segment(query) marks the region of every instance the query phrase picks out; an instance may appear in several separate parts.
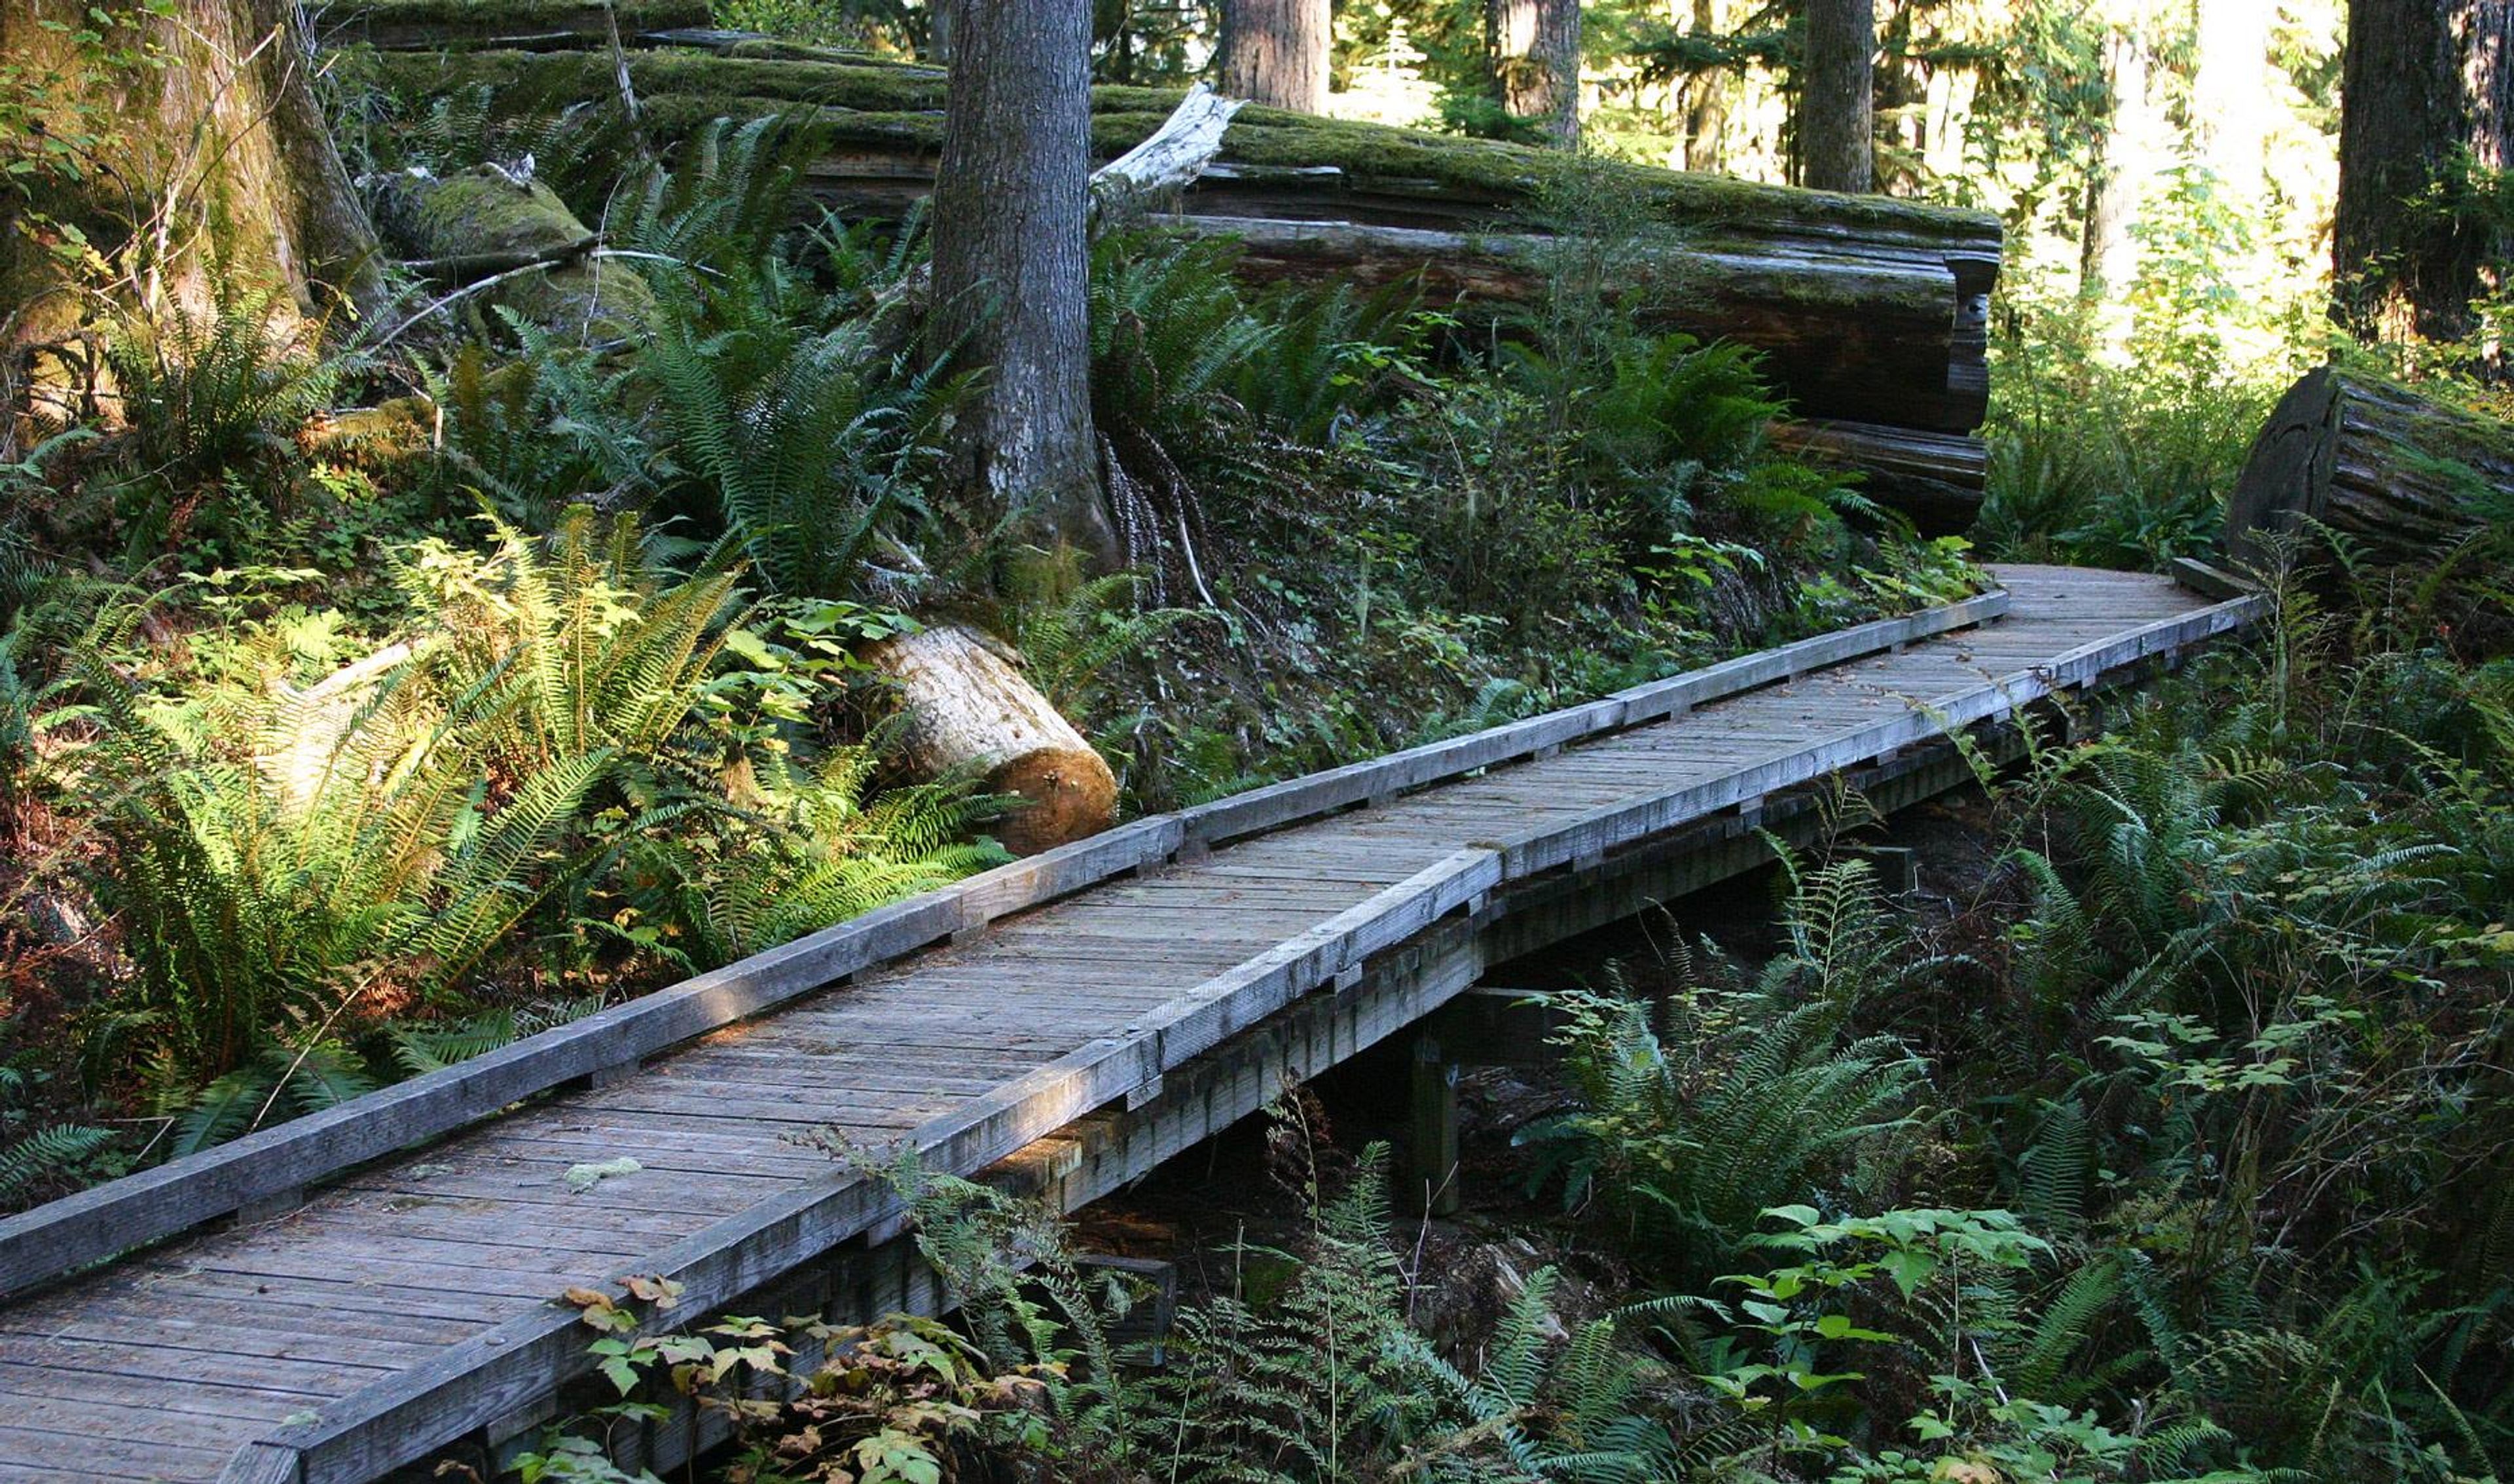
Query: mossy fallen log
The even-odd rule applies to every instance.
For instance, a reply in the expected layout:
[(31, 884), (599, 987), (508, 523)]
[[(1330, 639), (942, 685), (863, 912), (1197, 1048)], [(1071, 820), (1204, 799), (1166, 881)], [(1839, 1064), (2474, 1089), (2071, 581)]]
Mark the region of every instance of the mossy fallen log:
[[(2503, 565), (2514, 550), (2514, 424), (2446, 404), (2402, 383), (2323, 367), (2306, 374), (2282, 397), (2255, 440), (2229, 501), (2225, 538), (2229, 554), (2240, 564), (2258, 564), (2275, 556), (2274, 541), (2285, 534), (2298, 538), (2306, 560), (2317, 558), (2316, 546), (2336, 540), (2361, 577), (2388, 570), (2413, 574), (2414, 585), (2434, 596), (2454, 585), (2502, 588)], [(2470, 603), (2443, 603), (2487, 630), (2481, 642), (2498, 648), (2514, 629), (2499, 595)]]
[[(1988, 383), (1980, 367), (1958, 365), (1950, 331), (1958, 304), (1948, 276), (1894, 250), (1873, 251), (1863, 244), (1736, 239), (1716, 247), (1690, 242), (1624, 250), (1616, 270), (1637, 293), (1637, 315), (1644, 326), (1741, 341), (1763, 352), (1764, 370), (1803, 415), (1959, 435), (1979, 424)], [(1191, 230), (1233, 238), (1241, 245), (1241, 272), (1257, 279), (1381, 286), (1419, 280), (1435, 301), (1466, 314), (1536, 300), (1562, 254), (1561, 239), (1536, 232), (1469, 232), (1351, 222), (1209, 216), (1197, 212), (1180, 219)]]
[(2255, 560), (2264, 553), (2264, 536), (2320, 523), (2392, 562), (2430, 561), (2514, 510), (2514, 425), (2442, 404), (2404, 384), (2322, 367), (2301, 378), (2281, 399), (2254, 442), (2230, 501), (2227, 522), (2228, 548), (2241, 559)]
[(653, 291), (633, 267), (597, 256), (598, 237), (544, 183), (501, 167), (483, 167), (443, 177), (413, 171), (371, 180), (378, 224), (384, 235), (432, 277), (460, 285), (479, 285), (494, 301), (565, 337), (595, 344), (618, 344), (641, 334), (654, 309)]
[(318, 41), (327, 46), (370, 45), (387, 51), (484, 49), (538, 51), (606, 46), (615, 22), (624, 41), (633, 42), (652, 33), (704, 32), (712, 20), (707, 0), (387, 0), (384, 3), (321, 8), (314, 21)]
[[(2001, 230), (1995, 218), (1883, 197), (1832, 195), (1250, 106), (1233, 120), (1216, 164), (1183, 198), (1187, 225), (1248, 238), (1253, 272), (1342, 281), (1358, 272), (1393, 278), (1423, 271), (1435, 286), (1494, 301), (1526, 297), (1543, 281), (1542, 240), (1566, 226), (1630, 235), (1635, 256), (1647, 264), (1644, 315), (1664, 325), (1736, 340), (1764, 352), (1771, 377), (1804, 416), (1961, 434), (1977, 425), (1986, 406), (1985, 307), (2000, 267)], [(658, 140), (682, 139), (711, 118), (790, 113), (814, 123), (828, 143), (807, 177), (814, 196), (853, 217), (893, 219), (929, 191), (940, 137), (945, 79), (939, 70), (743, 41), (721, 53), (678, 48), (629, 56), (629, 77)], [(385, 88), (414, 97), (487, 85), (526, 105), (608, 98), (617, 87), (607, 57), (475, 52), (377, 59)], [(1104, 86), (1094, 90), (1094, 145), (1107, 158), (1132, 148), (1156, 129), (1180, 99), (1176, 92)]]
[(1970, 527), (1980, 512), (1986, 483), (1987, 450), (1981, 439), (1890, 426), (1820, 421), (1773, 423), (1768, 435), (1775, 446), (1818, 462), (1831, 462), (1861, 472), (1860, 493), (1910, 516), (1924, 535), (1958, 535)]

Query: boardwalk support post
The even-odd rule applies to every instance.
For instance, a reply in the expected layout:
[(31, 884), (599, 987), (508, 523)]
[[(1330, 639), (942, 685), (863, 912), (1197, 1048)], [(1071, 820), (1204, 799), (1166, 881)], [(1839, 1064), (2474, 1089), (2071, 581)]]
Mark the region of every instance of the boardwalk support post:
[(1458, 1101), (1459, 1064), (1444, 1054), (1439, 1040), (1428, 1033), (1415, 1038), (1411, 1066), (1411, 1110), (1407, 1159), (1407, 1195), (1414, 1211), (1432, 1217), (1453, 1216), (1460, 1210), (1459, 1172)]

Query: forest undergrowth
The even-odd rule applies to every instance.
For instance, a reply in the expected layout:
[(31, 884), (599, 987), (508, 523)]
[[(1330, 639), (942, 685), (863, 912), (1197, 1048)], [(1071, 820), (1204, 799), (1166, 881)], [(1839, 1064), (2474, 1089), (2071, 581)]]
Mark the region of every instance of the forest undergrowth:
[(391, 220), (398, 171), (455, 172), (517, 158), (603, 233), (604, 299), (568, 334), (493, 294), (405, 293), (378, 322), (295, 334), (266, 297), (142, 312), (97, 295), (98, 394), (43, 408), (0, 461), (0, 828), (14, 847), (0, 889), (0, 1208), (20, 1207), (426, 1071), (1005, 859), (989, 834), (1008, 804), (956, 778), (909, 779), (891, 757), (882, 689), (862, 649), (920, 622), (970, 621), (1003, 639), (1112, 762), (1130, 811), (1151, 811), (1525, 714), (1738, 651), (1972, 592), (1980, 580), (1960, 542), (1924, 542), (1841, 475), (1782, 457), (1763, 437), (1780, 407), (1741, 349), (1633, 330), (1602, 264), (1634, 228), (1594, 200), (1551, 203), (1590, 225), (1567, 234), (1545, 305), (1508, 333), (1473, 331), (1410, 294), (1258, 292), (1233, 275), (1233, 248), (1134, 231), (1097, 245), (1089, 299), (1100, 477), (1128, 544), (1126, 570), (1098, 576), (933, 493), (970, 377), (895, 310), (925, 255), (923, 236), (796, 212), (813, 132), (781, 119), (712, 126), (667, 166), (647, 160), (601, 108), (556, 115), (482, 92), (419, 105), (356, 89), (335, 79), (342, 137), (379, 217)]
[[(1786, 409), (1739, 346), (1636, 328), (1618, 268), (1648, 224), (1570, 172), (1539, 303), (1494, 328), (1414, 294), (1251, 288), (1229, 243), (1119, 231), (1093, 249), (1089, 313), (1098, 469), (1127, 562), (1098, 575), (936, 495), (971, 376), (900, 320), (925, 253), (922, 234), (797, 212), (812, 132), (779, 118), (714, 126), (658, 164), (604, 107), (555, 114), (482, 91), (417, 104), (361, 90), (349, 65), (329, 80), (350, 164), (386, 219), (395, 173), (516, 163), (601, 233), (610, 307), (569, 335), (492, 296), (404, 289), (379, 322), (293, 335), (263, 297), (145, 313), (94, 297), (95, 397), (44, 406), (0, 458), (0, 1211), (20, 1208), (432, 1070), (1006, 859), (989, 833), (1009, 801), (898, 768), (866, 647), (921, 622), (971, 621), (1002, 639), (1149, 812), (1521, 716), (1732, 654), (1976, 591), (1974, 544), (1924, 541), (1840, 471), (1786, 457), (1764, 435)], [(1426, 1333), (1378, 1150), (1333, 1152), (1297, 1097), (1279, 1114), (1278, 1168), (1301, 1214), (1293, 1240), (1233, 1254), (1244, 1281), (1187, 1305), (1155, 1366), (1115, 1337), (1129, 1302), (1046, 1213), (943, 1174), (890, 1167), (963, 1311), (953, 1322), (677, 1316), (667, 1283), (583, 1304), (616, 1403), (542, 1440), (525, 1479), (616, 1479), (602, 1440), (692, 1398), (734, 1426), (725, 1481), (1841, 1481), (2490, 1479), (2514, 1463), (2514, 1170), (2504, 1047), (2514, 970), (2514, 669), (2454, 647), (2432, 597), (2358, 568), (2346, 547), (2303, 549), (2328, 575), (2274, 571), (2275, 621), (2129, 703), (2092, 742), (2038, 739), (2012, 769), (1981, 762), (1992, 869), (1943, 911), (1887, 899), (1853, 851), (1867, 816), (1840, 800), (1838, 839), (1787, 862), (1779, 951), (1762, 963), (1678, 950), (1566, 998), (1557, 1105), (1522, 1134), (1531, 1214), (1606, 1302), (1573, 1305), (1546, 1268), (1467, 1346)], [(2128, 327), (2022, 277), (1998, 303), (1990, 501), (1972, 539), (1983, 555), (2151, 569), (2210, 549), (2250, 431), (2293, 362), (2237, 357), (2205, 189), (2156, 220)], [(2303, 359), (2326, 347), (2283, 303), (2254, 313)]]

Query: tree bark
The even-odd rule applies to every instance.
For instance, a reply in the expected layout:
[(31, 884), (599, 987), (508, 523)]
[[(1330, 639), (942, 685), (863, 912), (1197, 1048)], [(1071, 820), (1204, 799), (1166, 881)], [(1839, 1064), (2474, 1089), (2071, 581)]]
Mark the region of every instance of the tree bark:
[(1229, 96), (1268, 106), (1314, 114), (1325, 112), (1329, 88), (1332, 26), (1329, 0), (1226, 0), (1222, 8), (1221, 40), (1222, 91)]
[[(1729, 74), (1726, 68), (1707, 67), (1684, 75), (1683, 168), (1691, 172), (1719, 172), (1723, 167)], [(1717, 19), (1713, 0), (1692, 0), (1691, 35), (1708, 36), (1717, 32)]]
[(2500, 171), (2514, 164), (2514, 0), (2351, 0), (2343, 66), (2339, 178), (2333, 232), (2335, 317), (2363, 340), (2457, 341), (2476, 328), (2470, 302), (2484, 291), (2484, 270), (2505, 257), (2506, 241), (2463, 189), (2467, 165)]
[(1806, 60), (1802, 81), (1797, 129), (1803, 184), (1815, 189), (1861, 193), (1873, 188), (1874, 67), (1877, 39), (1874, 0), (1806, 0)]
[(1579, 106), (1582, 32), (1581, 0), (1486, 0), (1487, 52), (1492, 60), (1496, 97), (1509, 115), (1536, 123), (1549, 144), (1565, 149), (1577, 148), (1580, 135)]
[(1017, 795), (1023, 805), (996, 829), (1004, 846), (1018, 854), (1034, 854), (1104, 830), (1114, 820), (1117, 785), (1106, 762), (1020, 671), (982, 635), (960, 624), (939, 624), (882, 641), (865, 652), (865, 662), (895, 684), (902, 724), (898, 743), (902, 762), (922, 778), (976, 775), (988, 791)]
[[(310, 55), (293, 5), (279, 0), (189, 0), (165, 19), (122, 9), (104, 47), (81, 41), (76, 33), (90, 25), (88, 7), (73, 0), (0, 0), (0, 54), (26, 78), (55, 77), (35, 100), (62, 135), (95, 132), (75, 171), (42, 171), (18, 182), (32, 218), (13, 221), (0, 252), (0, 344), (16, 352), (51, 340), (72, 326), (80, 313), (56, 258), (36, 239), (75, 228), (107, 259), (134, 306), (150, 313), (177, 311), (198, 316), (256, 293), (272, 296), (271, 312), (289, 320), (313, 317), (341, 303), (373, 308), (382, 291), (375, 241), (312, 95)], [(154, 60), (133, 60), (144, 47)]]
[(1097, 485), (1090, 424), (1087, 223), (1091, 163), (1089, 60), (1090, 0), (947, 0), (954, 51), (934, 196), (932, 346), (986, 374), (955, 430), (954, 482), (984, 522), (1007, 517), (1041, 545), (1073, 547), (1097, 568), (1114, 566), (1119, 547)]

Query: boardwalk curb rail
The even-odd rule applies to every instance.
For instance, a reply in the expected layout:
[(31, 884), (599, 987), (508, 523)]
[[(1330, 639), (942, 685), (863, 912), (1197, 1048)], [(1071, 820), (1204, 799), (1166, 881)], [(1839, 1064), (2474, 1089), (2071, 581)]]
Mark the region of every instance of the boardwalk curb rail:
[[(993, 1162), (1085, 1114), (1110, 1105), (1361, 964), (1501, 887), (1908, 743), (2001, 717), (2061, 691), (2088, 686), (2139, 661), (2228, 631), (2257, 615), (2263, 600), (2249, 596), (2159, 621), (1961, 691), (1928, 710), (1909, 710), (1778, 761), (1486, 845), (1465, 848), (1345, 911), (1206, 981), (1155, 1012), (918, 1127), (901, 1142), (937, 1167), (964, 1174)], [(234, 1458), (225, 1484), (359, 1484), (506, 1417), (588, 1369), (584, 1336), (571, 1311), (546, 1305), (323, 1408), (317, 1422), (278, 1430)], [(719, 1222), (636, 1265), (682, 1281), (687, 1311), (702, 1314), (900, 1215), (894, 1197), (851, 1174), (835, 1172)], [(1298, 805), (1298, 819), (1370, 794), (1347, 769)], [(1615, 729), (1597, 702), (1564, 714), (1588, 712), (1589, 736)], [(1766, 656), (1743, 672), (1780, 679)], [(1664, 682), (1643, 703), (1657, 705), (1676, 686)]]
[(1809, 671), (1997, 619), (2009, 609), (2008, 593), (1994, 591), (1959, 603), (1851, 627), (1627, 689), (1602, 700), (1464, 737), (1297, 779), (1173, 814), (1150, 817), (902, 902), (493, 1052), (0, 1221), (0, 1296), (11, 1296), (121, 1252), (151, 1244), (494, 1115), (519, 1102), (587, 1077), (617, 1071), (675, 1046), (945, 939), (1170, 858), (1189, 845), (1220, 844), (1668, 716)]

